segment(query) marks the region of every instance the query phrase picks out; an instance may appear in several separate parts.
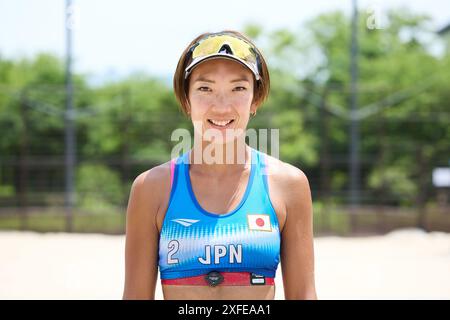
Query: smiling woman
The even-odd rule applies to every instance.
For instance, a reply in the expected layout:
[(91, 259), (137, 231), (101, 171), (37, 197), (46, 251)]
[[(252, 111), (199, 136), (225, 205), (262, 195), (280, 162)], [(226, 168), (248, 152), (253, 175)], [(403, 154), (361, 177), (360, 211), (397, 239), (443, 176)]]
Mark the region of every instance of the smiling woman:
[(250, 119), (268, 96), (270, 85), (268, 69), (261, 53), (248, 38), (236, 31), (223, 32), (202, 34), (191, 42), (181, 56), (174, 78), (175, 93), (183, 111), (192, 120), (195, 136), (193, 149), (165, 163), (142, 173), (135, 179), (131, 191), (127, 210), (124, 299), (154, 299), (158, 267), (165, 299), (274, 299), (275, 293), (274, 279), (280, 260), (283, 273), (285, 299), (315, 299), (313, 238), (312, 231), (312, 201), (308, 180), (301, 170), (246, 145), (244, 134)]
[[(219, 134), (217, 138), (222, 140), (222, 142), (230, 143), (234, 139), (233, 134), (237, 132), (243, 133), (246, 128), (250, 114), (255, 112), (257, 106), (252, 102), (253, 98), (254, 85), (251, 72), (245, 67), (235, 62), (225, 59), (211, 59), (203, 62), (193, 70), (190, 80), (189, 90), (188, 92), (190, 105), (187, 112), (190, 116), (196, 130), (200, 135), (205, 136), (207, 130), (210, 129), (220, 130), (221, 134), (230, 133), (227, 137)], [(210, 134), (214, 134), (213, 130)], [(238, 78), (235, 77), (240, 74)]]

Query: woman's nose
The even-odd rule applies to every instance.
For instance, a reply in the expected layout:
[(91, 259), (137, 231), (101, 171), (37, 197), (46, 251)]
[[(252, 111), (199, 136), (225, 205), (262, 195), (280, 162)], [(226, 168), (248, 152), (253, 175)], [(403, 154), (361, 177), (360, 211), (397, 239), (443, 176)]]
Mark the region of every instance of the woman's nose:
[(231, 107), (232, 103), (232, 99), (229, 96), (229, 94), (221, 93), (217, 93), (214, 98), (214, 105), (218, 105), (217, 106), (222, 108)]

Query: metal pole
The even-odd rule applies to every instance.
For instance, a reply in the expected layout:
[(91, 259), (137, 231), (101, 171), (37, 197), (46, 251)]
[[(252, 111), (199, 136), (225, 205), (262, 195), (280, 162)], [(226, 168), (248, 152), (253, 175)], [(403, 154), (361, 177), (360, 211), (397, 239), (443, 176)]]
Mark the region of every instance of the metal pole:
[(75, 158), (76, 142), (75, 135), (73, 101), (72, 69), (72, 48), (73, 8), (71, 0), (66, 0), (65, 15), (66, 43), (66, 76), (65, 80), (66, 92), (66, 98), (65, 127), (65, 201), (66, 223), (66, 232), (72, 232), (73, 228), (73, 208), (75, 203), (74, 184), (74, 168), (76, 160)]
[(355, 218), (356, 208), (359, 203), (360, 198), (359, 189), (360, 171), (359, 148), (359, 122), (356, 116), (358, 91), (358, 64), (357, 60), (358, 50), (358, 36), (357, 32), (358, 22), (358, 15), (357, 0), (352, 0), (353, 10), (351, 32), (351, 60), (350, 64), (351, 82), (351, 86), (350, 105), (351, 113), (350, 134), (351, 141), (350, 148), (350, 161), (349, 165), (350, 177), (350, 198), (352, 229), (355, 225)]

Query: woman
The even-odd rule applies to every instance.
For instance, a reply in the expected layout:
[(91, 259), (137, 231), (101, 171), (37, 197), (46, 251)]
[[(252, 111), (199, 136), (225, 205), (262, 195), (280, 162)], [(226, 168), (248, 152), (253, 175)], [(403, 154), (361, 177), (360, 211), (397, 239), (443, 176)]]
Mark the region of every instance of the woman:
[(193, 122), (195, 135), (193, 148), (181, 156), (140, 174), (133, 183), (127, 209), (124, 299), (154, 299), (159, 266), (164, 299), (274, 299), (275, 292), (274, 276), (281, 259), (285, 299), (317, 299), (315, 293), (311, 194), (307, 178), (301, 170), (255, 149), (245, 144), (245, 132), (249, 120), (267, 97), (270, 85), (268, 69), (261, 53), (247, 37), (236, 31), (202, 34), (191, 42), (180, 58), (174, 78), (175, 94), (185, 113)]

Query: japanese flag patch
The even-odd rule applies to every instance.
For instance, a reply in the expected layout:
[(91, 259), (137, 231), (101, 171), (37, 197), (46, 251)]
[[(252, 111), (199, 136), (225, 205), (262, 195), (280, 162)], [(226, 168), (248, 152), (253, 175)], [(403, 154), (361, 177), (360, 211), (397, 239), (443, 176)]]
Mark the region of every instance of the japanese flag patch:
[(260, 231), (266, 231), (271, 232), (272, 230), (270, 219), (270, 216), (267, 214), (248, 214), (247, 217), (249, 230)]

